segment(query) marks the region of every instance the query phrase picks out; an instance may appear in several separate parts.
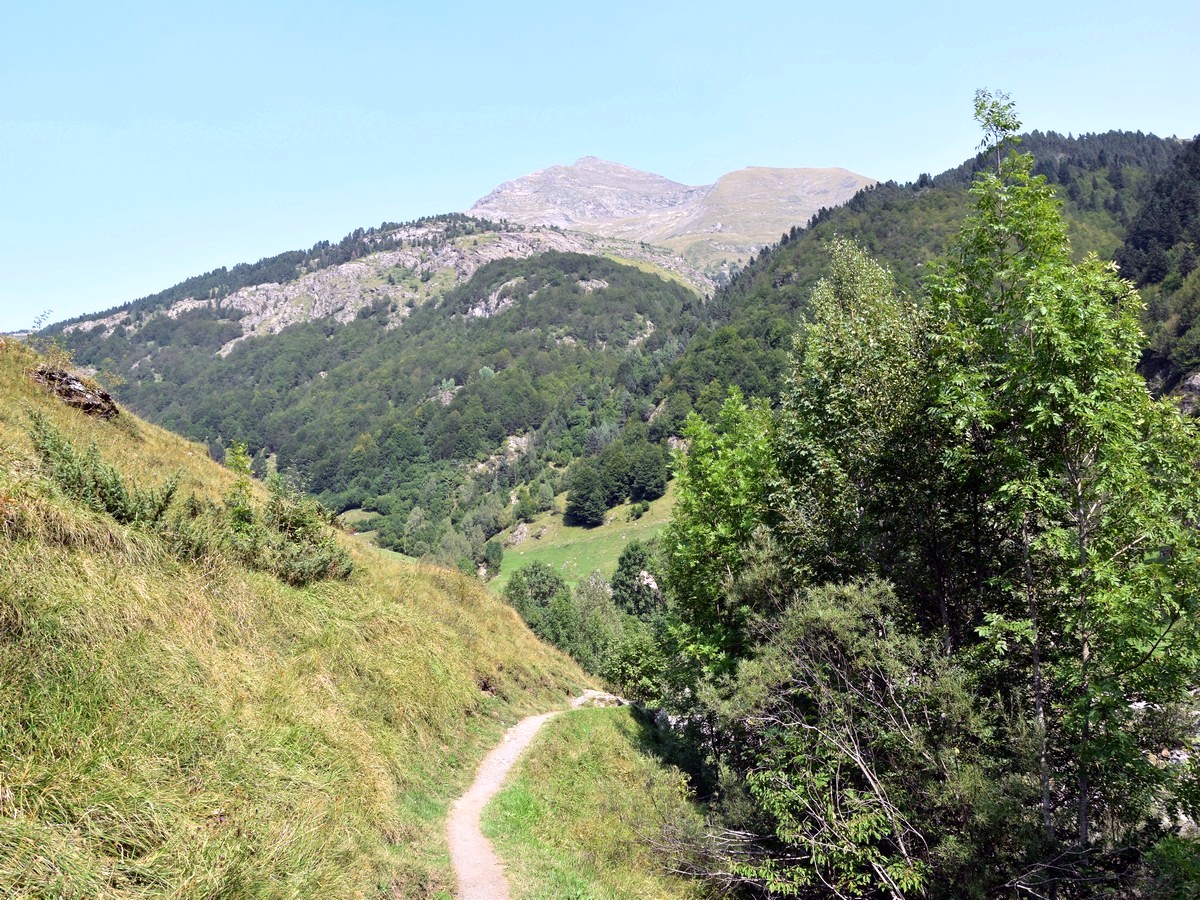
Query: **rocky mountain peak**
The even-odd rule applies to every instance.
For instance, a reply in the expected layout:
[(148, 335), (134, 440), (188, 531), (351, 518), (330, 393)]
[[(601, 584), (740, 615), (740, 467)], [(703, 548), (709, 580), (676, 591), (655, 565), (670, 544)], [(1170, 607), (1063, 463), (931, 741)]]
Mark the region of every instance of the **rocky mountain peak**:
[(544, 224), (598, 233), (591, 226), (618, 220), (641, 217), (686, 204), (702, 195), (708, 188), (683, 185), (662, 176), (591, 156), (579, 158), (574, 164), (552, 166), (502, 184), (473, 206), (468, 214), (484, 218), (503, 219), (524, 224)]
[(592, 156), (583, 156), (571, 165), (555, 165), (503, 183), (473, 205), (468, 215), (532, 225), (541, 224), (660, 245), (682, 254), (688, 261), (711, 272), (752, 255), (794, 225), (804, 225), (819, 208), (838, 206), (874, 180), (840, 168), (774, 168), (755, 166), (725, 174), (712, 185), (685, 185), (663, 176)]

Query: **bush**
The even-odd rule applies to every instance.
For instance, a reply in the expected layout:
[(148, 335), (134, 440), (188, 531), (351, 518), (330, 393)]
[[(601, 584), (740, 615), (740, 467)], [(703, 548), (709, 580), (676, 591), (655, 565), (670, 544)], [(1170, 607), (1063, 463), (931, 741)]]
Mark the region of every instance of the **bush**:
[(569, 654), (587, 670), (599, 675), (607, 668), (609, 654), (624, 638), (627, 617), (618, 609), (612, 598), (611, 588), (599, 572), (593, 572), (572, 592), (564, 580), (545, 563), (533, 563), (515, 572), (503, 595), (539, 637)]
[(556, 597), (569, 596), (569, 589), (565, 581), (548, 564), (535, 562), (520, 569), (513, 575), (504, 591), (504, 599), (519, 612), (522, 617), (537, 634), (542, 634), (547, 611)]
[(493, 538), (486, 543), (484, 547), (484, 561), (486, 565), (489, 579), (499, 572), (503, 559), (503, 548), (502, 543), (498, 538)]
[(71, 442), (53, 427), (41, 413), (30, 412), (29, 433), (44, 470), (64, 493), (94, 510), (111, 516), (124, 525), (154, 526), (161, 522), (177, 490), (179, 475), (174, 475), (157, 490), (143, 490), (132, 484), (127, 485), (117, 470), (102, 461), (94, 442), (84, 453), (79, 453)]
[(242, 446), (236, 444), (226, 456), (233, 461), (240, 476), (225, 502), (229, 528), (224, 539), (234, 556), (248, 567), (269, 572), (289, 584), (300, 586), (324, 579), (349, 577), (353, 567), (347, 552), (337, 545), (328, 527), (331, 517), (318, 501), (301, 493), (283, 477), (276, 475), (268, 479), (269, 498), (260, 515), (254, 510), (250, 495), (248, 458)]
[(255, 511), (249, 477), (250, 461), (243, 445), (236, 444), (226, 452), (226, 458), (239, 476), (221, 508), (191, 495), (168, 517), (179, 481), (178, 473), (156, 490), (144, 490), (125, 482), (116, 469), (102, 460), (94, 443), (82, 454), (39, 413), (31, 412), (29, 432), (46, 474), (66, 495), (121, 523), (157, 531), (168, 551), (181, 560), (196, 562), (224, 552), (250, 568), (269, 572), (287, 583), (298, 586), (328, 578), (347, 578), (353, 567), (347, 552), (338, 546), (329, 530), (330, 516), (315, 499), (305, 496), (278, 475), (268, 481), (269, 498), (261, 513)]

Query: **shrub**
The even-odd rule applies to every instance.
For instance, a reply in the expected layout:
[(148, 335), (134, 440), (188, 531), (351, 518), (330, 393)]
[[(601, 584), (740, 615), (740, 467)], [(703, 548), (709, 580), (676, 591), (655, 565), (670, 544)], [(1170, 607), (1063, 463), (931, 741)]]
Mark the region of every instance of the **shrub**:
[(180, 559), (194, 563), (225, 552), (247, 567), (270, 573), (296, 587), (329, 578), (346, 578), (352, 573), (352, 561), (329, 532), (330, 516), (316, 500), (304, 495), (284, 479), (276, 476), (268, 481), (269, 499), (261, 511), (255, 510), (249, 473), (249, 457), (243, 445), (235, 444), (225, 455), (239, 476), (221, 508), (191, 495), (168, 516), (179, 482), (178, 473), (156, 490), (144, 490), (126, 482), (115, 468), (101, 460), (95, 443), (82, 453), (38, 412), (30, 412), (29, 432), (46, 474), (68, 496), (124, 524), (157, 531), (167, 550)]
[(276, 475), (268, 479), (269, 499), (260, 513), (253, 508), (250, 491), (248, 456), (243, 445), (235, 444), (227, 454), (227, 461), (232, 460), (239, 477), (226, 499), (227, 528), (225, 541), (235, 557), (248, 567), (269, 572), (289, 584), (300, 586), (324, 579), (349, 577), (353, 567), (347, 552), (337, 545), (328, 528), (331, 517), (317, 500), (304, 495), (283, 477)]
[(116, 469), (102, 461), (94, 443), (83, 453), (78, 452), (72, 443), (48, 422), (43, 414), (31, 410), (29, 433), (44, 470), (50, 478), (65, 494), (94, 510), (111, 516), (124, 525), (154, 526), (161, 522), (177, 490), (179, 474), (174, 475), (157, 490), (143, 490), (132, 484), (127, 484)]

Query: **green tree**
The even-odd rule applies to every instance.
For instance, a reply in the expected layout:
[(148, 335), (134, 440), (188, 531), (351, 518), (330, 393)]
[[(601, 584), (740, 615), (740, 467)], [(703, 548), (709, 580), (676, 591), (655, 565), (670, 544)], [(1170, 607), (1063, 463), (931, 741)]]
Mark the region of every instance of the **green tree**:
[(756, 527), (761, 523), (775, 467), (771, 448), (772, 414), (766, 402), (746, 399), (735, 388), (722, 408), (714, 427), (692, 413), (683, 432), (689, 449), (676, 460), (677, 494), (672, 519), (664, 534), (663, 543), (667, 574), (680, 624), (687, 634), (680, 637), (686, 653), (705, 668), (726, 668), (738, 654), (751, 609), (732, 601), (724, 588), (741, 567), (743, 556), (751, 544)]
[(792, 366), (781, 397), (781, 413), (775, 449), (780, 464), (780, 482), (771, 500), (781, 519), (776, 531), (786, 536), (797, 577), (822, 582), (874, 570), (885, 550), (881, 545), (910, 537), (897, 533), (897, 521), (906, 511), (899, 486), (918, 470), (924, 436), (920, 424), (928, 359), (927, 315), (897, 291), (892, 275), (850, 240), (835, 238), (830, 245), (830, 272), (813, 290), (806, 319), (795, 336)]
[[(979, 794), (982, 778), (969, 682), (940, 650), (940, 642), (904, 619), (901, 603), (885, 582), (868, 581), (808, 588), (800, 592), (773, 625), (765, 642), (739, 667), (731, 697), (712, 707), (712, 717), (734, 746), (728, 757), (745, 773), (745, 787), (757, 806), (756, 823), (787, 849), (764, 858), (744, 846), (745, 826), (732, 836), (734, 869), (780, 895), (901, 898), (927, 893), (938, 865), (959, 863), (973, 824), (962, 799)], [(956, 897), (975, 895), (976, 873), (968, 869), (955, 872)]]
[(485, 542), (484, 549), (484, 561), (487, 567), (488, 575), (489, 578), (494, 577), (499, 571), (503, 561), (503, 547), (501, 542), (498, 538), (494, 538)]
[[(535, 632), (542, 636), (546, 628), (546, 621), (553, 606), (561, 607), (564, 599), (569, 601), (570, 591), (565, 581), (546, 563), (534, 562), (517, 570), (510, 579), (504, 590), (504, 599), (517, 610)], [(557, 621), (553, 627), (558, 627)]]
[(630, 455), (630, 497), (635, 502), (656, 500), (665, 493), (667, 481), (667, 458), (660, 446), (646, 442), (638, 444)]
[(238, 477), (225, 499), (226, 507), (232, 524), (235, 529), (245, 531), (253, 526), (255, 518), (251, 497), (251, 456), (245, 443), (241, 441), (236, 441), (224, 451), (224, 465)]
[[(1135, 368), (1144, 341), (1136, 320), (1141, 304), (1132, 286), (1094, 256), (1073, 264), (1057, 201), (1026, 155), (998, 153), (1019, 125), (1006, 98), (977, 97), (977, 114), (997, 153), (995, 170), (981, 173), (972, 189), (977, 208), (929, 289), (943, 326), (937, 336), (939, 397), (932, 413), (953, 435), (943, 464), (987, 485), (989, 502), (978, 511), (999, 552), (980, 629), (1014, 697), (1031, 699), (1047, 854), (1059, 855), (1063, 830), (1073, 830), (1078, 877), (1092, 877), (1091, 858), (1122, 846), (1155, 818), (1155, 799), (1171, 793), (1179, 773), (1150, 763), (1150, 732), (1140, 726), (1134, 701), (1177, 706), (1197, 679), (1196, 592), (1200, 554), (1194, 523), (1200, 510), (1195, 464), (1200, 452), (1195, 428), (1172, 405), (1152, 400)], [(1035, 865), (1030, 883), (1072, 876), (1072, 865), (1062, 862), (1053, 873)]]
[(572, 470), (565, 511), (566, 517), (573, 523), (591, 527), (603, 524), (607, 510), (607, 484), (600, 470), (587, 458), (576, 463)]
[(577, 629), (570, 637), (569, 644), (564, 647), (588, 672), (599, 674), (604, 672), (610, 655), (625, 633), (624, 616), (614, 603), (612, 591), (606, 579), (598, 572), (592, 572), (578, 584), (572, 594), (572, 599), (577, 615)]
[(631, 461), (621, 441), (609, 446), (600, 457), (599, 469), (604, 487), (606, 509), (620, 504), (629, 493), (631, 480)]
[(612, 599), (620, 609), (641, 619), (646, 619), (661, 611), (664, 606), (664, 598), (658, 583), (660, 577), (656, 572), (658, 566), (653, 545), (635, 539), (629, 542), (620, 554), (615, 572), (610, 582)]
[(538, 502), (530, 493), (528, 487), (523, 485), (517, 491), (514, 512), (515, 519), (526, 522), (531, 522), (537, 514), (538, 510)]

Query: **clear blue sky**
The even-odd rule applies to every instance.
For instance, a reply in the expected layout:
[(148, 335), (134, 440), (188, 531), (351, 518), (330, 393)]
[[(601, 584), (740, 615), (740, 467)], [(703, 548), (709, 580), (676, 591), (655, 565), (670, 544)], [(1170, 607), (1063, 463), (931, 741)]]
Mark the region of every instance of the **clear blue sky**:
[(705, 183), (745, 165), (845, 167), (876, 178), (904, 180), (953, 166), (971, 154), (977, 141), (970, 100), (978, 86), (1010, 91), (1027, 127), (1076, 133), (1117, 128), (1187, 136), (1200, 132), (1196, 47), (1200, 10), (1198, 2), (1119, 3), (878, 3), (532, 2), (364, 2), (58, 3), (11, 3), (0, 23), (0, 331), (26, 327), (45, 309), (56, 319), (112, 307), (210, 269), (338, 238), (356, 227), (463, 209), (503, 180), (586, 155), (600, 156), (690, 183)]

